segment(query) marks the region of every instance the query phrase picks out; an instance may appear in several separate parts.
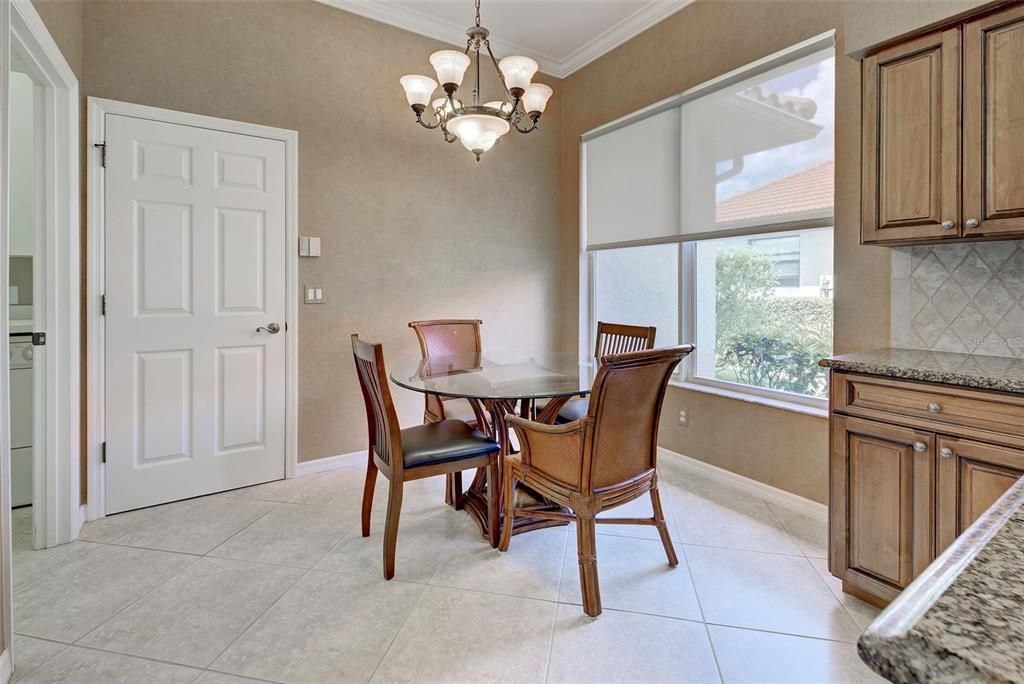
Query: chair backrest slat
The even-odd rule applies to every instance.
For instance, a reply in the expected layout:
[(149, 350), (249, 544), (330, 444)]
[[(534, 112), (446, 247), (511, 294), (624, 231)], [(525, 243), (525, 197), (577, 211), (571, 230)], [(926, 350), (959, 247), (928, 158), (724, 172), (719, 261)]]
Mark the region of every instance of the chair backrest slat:
[(480, 328), (483, 321), (476, 319), (438, 319), (434, 320), (413, 321), (408, 324), (416, 333), (420, 346), (422, 358), (427, 358), (470, 353), (479, 353), (481, 349), (481, 341)]
[(594, 358), (599, 359), (604, 356), (653, 349), (655, 344), (656, 326), (641, 326), (598, 322)]
[(592, 439), (584, 466), (584, 491), (590, 491), (625, 482), (656, 467), (657, 435), (662, 406), (668, 382), (677, 365), (694, 349), (692, 344), (660, 349), (636, 351), (603, 356), (590, 397), (589, 414), (594, 420)]
[(390, 391), (383, 356), (382, 345), (362, 341), (354, 334), (351, 339), (357, 373), (366, 408), (370, 448), (374, 450), (383, 462), (395, 469), (402, 468), (400, 428)]

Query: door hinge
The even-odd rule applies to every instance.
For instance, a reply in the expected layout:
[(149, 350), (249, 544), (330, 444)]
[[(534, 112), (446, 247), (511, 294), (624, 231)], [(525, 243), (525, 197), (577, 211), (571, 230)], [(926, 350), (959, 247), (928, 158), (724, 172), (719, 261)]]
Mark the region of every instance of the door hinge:
[(100, 315), (105, 316), (106, 314), (106, 297), (105, 293), (101, 295), (101, 310)]
[(106, 169), (107, 163), (107, 146), (105, 142), (102, 143), (95, 143), (94, 146), (100, 149), (101, 157), (101, 166)]
[(101, 445), (101, 462), (105, 464), (107, 461), (107, 442), (102, 442)]

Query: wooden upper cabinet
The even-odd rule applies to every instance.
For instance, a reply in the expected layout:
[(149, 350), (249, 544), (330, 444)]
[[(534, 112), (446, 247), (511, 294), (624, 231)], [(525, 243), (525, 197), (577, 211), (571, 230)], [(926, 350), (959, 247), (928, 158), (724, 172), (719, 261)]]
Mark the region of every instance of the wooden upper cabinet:
[(950, 544), (1024, 474), (1024, 451), (952, 437), (940, 436), (938, 440), (937, 491), (938, 506), (937, 517), (937, 542), (940, 551)]
[(1010, 8), (968, 23), (964, 25), (963, 67), (964, 71), (963, 98), (964, 177), (963, 215), (965, 236), (1024, 235), (1024, 6), (1016, 5)]
[(932, 467), (935, 441), (934, 434), (836, 414), (832, 420), (832, 448), (830, 510), (830, 569), (849, 584), (886, 600), (891, 599), (933, 560), (933, 518)]
[(863, 59), (862, 168), (862, 241), (867, 242), (900, 242), (960, 237), (960, 131), (959, 112), (960, 90), (960, 29), (951, 29), (928, 34)]

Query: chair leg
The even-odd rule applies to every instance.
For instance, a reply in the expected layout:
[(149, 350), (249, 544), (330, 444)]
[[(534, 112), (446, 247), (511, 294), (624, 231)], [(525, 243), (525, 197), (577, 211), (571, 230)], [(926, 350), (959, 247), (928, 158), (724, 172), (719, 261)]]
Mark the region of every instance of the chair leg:
[(458, 471), (447, 476), (448, 484), (450, 492), (451, 503), (456, 510), (463, 510), (464, 506), (464, 496), (462, 476), (462, 472)]
[(488, 518), (489, 538), (492, 548), (497, 548), (499, 545), (499, 503), (500, 487), (499, 482), (499, 468), (497, 459), (493, 459), (487, 467), (487, 496)]
[(456, 503), (453, 494), (453, 478), (451, 473), (445, 475), (445, 495), (444, 500), (446, 505), (455, 506)]
[(580, 582), (584, 611), (589, 617), (596, 617), (602, 613), (597, 567), (596, 548), (596, 523), (594, 517), (577, 517), (577, 540)]
[(656, 486), (650, 490), (651, 500), (656, 527), (661, 538), (668, 560), (669, 566), (674, 567), (678, 565), (678, 558), (671, 540), (670, 536), (664, 516), (659, 492)]
[(395, 573), (395, 557), (400, 516), (403, 494), (403, 482), (399, 480), (391, 480), (390, 487), (383, 547), (384, 575), (385, 579), (389, 580), (393, 578)]
[(504, 512), (503, 521), (501, 521), (501, 532), (500, 541), (498, 547), (500, 551), (505, 552), (509, 549), (511, 535), (514, 524), (514, 508), (515, 490), (516, 484), (512, 477), (512, 471), (511, 464), (505, 464), (502, 474), (502, 489), (501, 493), (502, 507)]
[(378, 469), (374, 461), (372, 447), (369, 452), (367, 469), (362, 500), (362, 511), (361, 515), (362, 531), (362, 537), (368, 537), (370, 533), (370, 524), (372, 505)]

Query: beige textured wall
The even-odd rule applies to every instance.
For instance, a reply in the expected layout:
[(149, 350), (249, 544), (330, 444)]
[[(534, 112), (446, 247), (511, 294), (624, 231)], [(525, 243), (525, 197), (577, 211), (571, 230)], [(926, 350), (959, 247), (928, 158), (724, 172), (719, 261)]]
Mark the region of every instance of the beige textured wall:
[[(487, 347), (545, 347), (554, 344), (560, 311), (551, 294), (558, 287), (558, 205), (559, 83), (541, 130), (528, 136), (511, 135), (477, 164), (468, 151), (416, 126), (397, 80), (404, 73), (423, 73), (437, 42), (309, 1), (263, 2), (114, 2), (90, 0), (84, 8), (83, 94), (299, 130), (299, 233), (322, 237), (322, 258), (300, 260), (300, 282), (325, 287), (325, 305), (300, 305), (299, 440), (300, 461), (365, 449), (365, 414), (354, 373), (349, 337), (352, 332), (383, 343), (388, 360), (419, 354), (408, 320), (438, 317), (478, 317), (484, 319), (483, 336)], [(403, 423), (419, 422), (422, 397), (394, 388)]]
[[(700, 0), (563, 80), (562, 197), (562, 309), (574, 312), (578, 306), (578, 222), (579, 136), (590, 129), (827, 30), (837, 28), (836, 68), (835, 349), (840, 353), (889, 345), (889, 253), (886, 248), (859, 246), (859, 63), (847, 56), (846, 34), (847, 22), (854, 26), (861, 47), (938, 19), (931, 2), (837, 2), (814, 0)], [(819, 501), (827, 499), (827, 420), (698, 392), (671, 388), (666, 403), (660, 438), (662, 446)], [(576, 320), (568, 316), (560, 332), (560, 344), (571, 349), (577, 342)], [(682, 406), (690, 409), (689, 428), (677, 427), (675, 417)]]
[(37, 11), (76, 76), (81, 80), (82, 72), (82, 56), (83, 0), (33, 0), (33, 5)]

